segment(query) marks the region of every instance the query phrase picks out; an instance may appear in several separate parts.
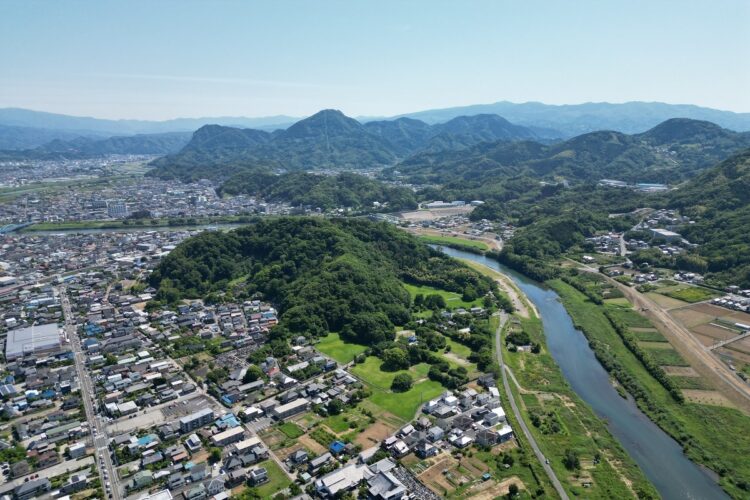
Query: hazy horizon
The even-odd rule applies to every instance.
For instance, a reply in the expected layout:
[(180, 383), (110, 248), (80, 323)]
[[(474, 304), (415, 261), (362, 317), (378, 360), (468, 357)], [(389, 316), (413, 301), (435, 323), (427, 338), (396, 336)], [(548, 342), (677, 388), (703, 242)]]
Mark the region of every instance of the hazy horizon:
[(736, 112), (750, 112), (750, 66), (740, 63), (750, 59), (750, 2), (739, 0), (605, 3), (589, 0), (572, 5), (535, 1), (512, 5), (484, 0), (458, 3), (435, 1), (356, 3), (337, 0), (322, 2), (265, 2), (133, 1), (122, 3), (75, 0), (64, 2), (32, 1), (0, 3), (0, 106), (110, 119), (166, 120), (181, 117), (231, 117), (306, 116), (325, 108), (339, 109), (349, 116), (391, 116), (423, 110), (503, 101), (560, 104), (643, 101), (688, 104)]

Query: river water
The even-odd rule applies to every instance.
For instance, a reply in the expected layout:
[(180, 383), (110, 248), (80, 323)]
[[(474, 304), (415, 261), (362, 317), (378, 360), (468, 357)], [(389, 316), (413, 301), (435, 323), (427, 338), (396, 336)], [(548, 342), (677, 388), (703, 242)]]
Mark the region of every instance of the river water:
[(584, 401), (592, 407), (598, 416), (606, 421), (609, 429), (654, 485), (664, 499), (718, 499), (729, 498), (706, 471), (688, 459), (683, 453), (680, 445), (643, 414), (632, 400), (623, 399), (611, 385), (609, 375), (597, 360), (582, 332), (574, 327), (573, 322), (554, 291), (502, 265), (494, 259), (450, 248), (440, 247), (445, 253), (454, 257), (472, 260), (507, 274), (535, 305), (542, 319), (548, 348), (571, 387)]

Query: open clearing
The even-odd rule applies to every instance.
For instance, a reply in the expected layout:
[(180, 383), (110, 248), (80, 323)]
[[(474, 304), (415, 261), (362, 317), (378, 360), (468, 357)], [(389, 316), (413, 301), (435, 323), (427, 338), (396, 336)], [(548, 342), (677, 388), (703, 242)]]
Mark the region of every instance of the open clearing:
[(444, 217), (459, 215), (466, 215), (472, 212), (475, 207), (471, 205), (464, 205), (466, 206), (429, 209), (405, 212), (400, 213), (400, 217), (408, 221), (418, 222), (438, 219)]
[(733, 408), (734, 406), (727, 398), (718, 391), (689, 389), (683, 389), (682, 391), (686, 399), (692, 402), (708, 405), (728, 407)]
[(651, 299), (656, 303), (663, 308), (668, 310), (685, 306), (687, 303), (683, 301), (655, 292), (651, 292), (644, 294)]
[(371, 425), (357, 436), (355, 443), (361, 445), (363, 449), (366, 449), (379, 444), (381, 442), (396, 431), (397, 427), (380, 420)]
[(699, 377), (699, 375), (692, 367), (688, 366), (672, 366), (666, 365), (661, 368), (669, 375), (675, 376), (690, 377)]
[(325, 337), (321, 338), (319, 342), (314, 347), (324, 354), (343, 364), (348, 364), (358, 355), (366, 351), (367, 347), (362, 345), (345, 342), (338, 333), (331, 333)]
[(467, 309), (473, 307), (481, 307), (482, 303), (482, 299), (477, 299), (470, 302), (464, 301), (461, 294), (440, 289), (428, 286), (423, 286), (408, 284), (405, 283), (404, 286), (409, 292), (413, 299), (418, 294), (425, 296), (436, 294), (442, 296), (446, 303), (448, 309), (464, 308)]

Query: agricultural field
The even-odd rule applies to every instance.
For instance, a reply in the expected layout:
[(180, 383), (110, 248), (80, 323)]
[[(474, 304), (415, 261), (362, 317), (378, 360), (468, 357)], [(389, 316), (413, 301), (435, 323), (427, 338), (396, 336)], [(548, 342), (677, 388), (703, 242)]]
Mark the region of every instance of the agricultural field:
[(304, 432), (296, 423), (292, 422), (285, 422), (279, 426), (279, 430), (290, 439), (295, 439), (304, 434)]
[(333, 359), (339, 363), (344, 364), (348, 364), (358, 355), (366, 351), (367, 347), (362, 345), (346, 342), (340, 338), (338, 333), (333, 332), (322, 338), (315, 346), (317, 350)]
[(405, 283), (404, 286), (413, 298), (418, 294), (422, 294), (424, 296), (435, 294), (442, 296), (446, 303), (448, 309), (479, 307), (482, 307), (483, 300), (480, 298), (470, 302), (464, 301), (461, 294), (440, 289), (428, 286), (419, 286)]
[(693, 303), (709, 300), (720, 295), (718, 293), (705, 288), (693, 286), (678, 286), (661, 289), (657, 292), (672, 298), (684, 302)]

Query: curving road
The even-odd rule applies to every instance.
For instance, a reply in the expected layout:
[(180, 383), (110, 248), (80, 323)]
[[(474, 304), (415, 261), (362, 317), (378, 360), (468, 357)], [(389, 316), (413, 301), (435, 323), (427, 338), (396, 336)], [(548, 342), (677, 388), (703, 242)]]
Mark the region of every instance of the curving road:
[(524, 434), (536, 456), (560, 497), (565, 500), (570, 499), (552, 468), (548, 463), (535, 440), (526, 423), (522, 417), (509, 383), (502, 354), (502, 348), (501, 331), (508, 319), (507, 313), (503, 312), (497, 313), (500, 319), (495, 335), (496, 356), (501, 369), (503, 386), (508, 398), (513, 412)]

